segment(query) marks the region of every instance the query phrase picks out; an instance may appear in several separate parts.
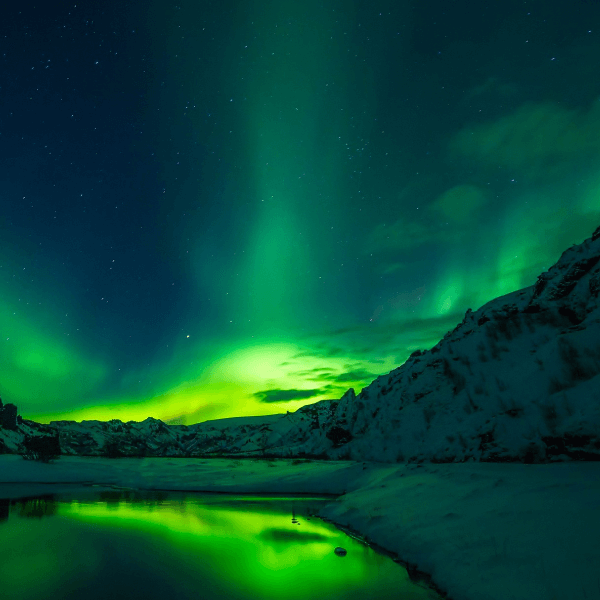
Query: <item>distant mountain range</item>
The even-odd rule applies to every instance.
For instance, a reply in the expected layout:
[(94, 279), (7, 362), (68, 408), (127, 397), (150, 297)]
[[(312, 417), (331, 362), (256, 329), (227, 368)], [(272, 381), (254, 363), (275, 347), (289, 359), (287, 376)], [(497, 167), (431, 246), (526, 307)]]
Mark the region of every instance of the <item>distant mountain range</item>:
[(378, 378), (357, 395), (350, 388), (340, 400), (325, 400), (284, 415), (224, 419), (187, 426), (171, 425), (149, 418), (142, 422), (57, 421), (45, 426), (23, 419), (13, 428), (0, 428), (0, 452), (16, 452), (26, 436), (59, 435), (62, 454), (113, 456), (175, 456), (196, 457), (214, 455), (264, 456), (420, 462), (497, 461), (541, 462), (567, 460), (600, 460), (600, 226), (589, 239), (566, 250), (555, 265), (538, 277), (536, 284), (493, 300), (476, 311), (468, 310), (461, 322), (430, 350), (415, 351), (403, 365)]

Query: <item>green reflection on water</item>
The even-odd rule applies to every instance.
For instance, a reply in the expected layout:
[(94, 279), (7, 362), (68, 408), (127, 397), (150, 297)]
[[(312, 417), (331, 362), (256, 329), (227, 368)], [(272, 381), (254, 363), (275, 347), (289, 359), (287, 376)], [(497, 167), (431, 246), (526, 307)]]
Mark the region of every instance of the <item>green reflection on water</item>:
[[(328, 524), (310, 516), (324, 503), (322, 499), (278, 499), (127, 493), (116, 492), (76, 499), (48, 497), (11, 504), (8, 519), (0, 522), (0, 596), (13, 600), (95, 598), (205, 598), (254, 598), (299, 600), (311, 598), (352, 599), (364, 598), (419, 600), (438, 596), (413, 584), (404, 569)], [(336, 546), (346, 547), (348, 554), (342, 558), (334, 554)]]

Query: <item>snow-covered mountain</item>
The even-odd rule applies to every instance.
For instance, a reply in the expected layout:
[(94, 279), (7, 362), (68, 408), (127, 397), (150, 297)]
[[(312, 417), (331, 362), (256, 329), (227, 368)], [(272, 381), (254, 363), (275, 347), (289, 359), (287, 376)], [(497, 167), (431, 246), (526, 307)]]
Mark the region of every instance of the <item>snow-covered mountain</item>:
[(537, 461), (574, 459), (600, 459), (600, 231), (599, 227), (589, 239), (566, 250), (554, 266), (539, 276), (535, 285), (493, 300), (474, 312), (469, 310), (460, 324), (429, 351), (413, 353), (405, 364), (371, 383), (357, 396), (350, 390), (333, 409), (325, 431), (337, 426), (338, 442), (327, 445), (315, 431), (304, 443), (303, 449), (316, 453), (324, 451), (332, 458), (344, 457), (390, 461), (462, 461), (466, 460), (503, 461)]
[(213, 454), (292, 456), (314, 456), (383, 461), (427, 461), (448, 462), (469, 460), (534, 462), (575, 459), (600, 459), (600, 227), (590, 238), (566, 250), (554, 266), (540, 275), (535, 285), (493, 300), (476, 311), (468, 310), (462, 322), (430, 350), (414, 352), (402, 366), (376, 379), (356, 396), (352, 388), (339, 400), (325, 400), (284, 415), (225, 419), (188, 426), (168, 425), (151, 417), (142, 422), (57, 421), (46, 427), (24, 420), (14, 430), (0, 429), (0, 449), (15, 452), (25, 436), (58, 434), (63, 454), (161, 456), (202, 456)]

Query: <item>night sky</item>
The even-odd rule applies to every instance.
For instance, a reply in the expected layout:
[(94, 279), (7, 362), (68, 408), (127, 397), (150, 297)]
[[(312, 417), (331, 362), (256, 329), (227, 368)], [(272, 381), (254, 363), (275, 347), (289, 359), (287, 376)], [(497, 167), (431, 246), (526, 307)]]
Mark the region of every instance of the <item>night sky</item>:
[(600, 223), (600, 1), (526, 1), (282, 0), (24, 2), (3, 5), (0, 26), (0, 395), (30, 419), (145, 419), (148, 415), (176, 424), (223, 417), (284, 412), (321, 399), (339, 398), (348, 387), (360, 388), (402, 363), (413, 350), (430, 348), (462, 318), (465, 310), (532, 283), (567, 247), (588, 237)]

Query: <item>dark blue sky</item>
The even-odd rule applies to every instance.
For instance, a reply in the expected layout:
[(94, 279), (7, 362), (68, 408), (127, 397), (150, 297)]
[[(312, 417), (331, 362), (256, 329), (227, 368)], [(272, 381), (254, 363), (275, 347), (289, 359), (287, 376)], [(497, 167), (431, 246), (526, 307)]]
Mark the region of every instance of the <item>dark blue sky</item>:
[(402, 362), (412, 350), (431, 346), (472, 307), (535, 281), (565, 247), (588, 236), (600, 220), (600, 103), (596, 71), (600, 56), (600, 4), (592, 2), (450, 2), (273, 1), (225, 2), (22, 3), (5, 9), (0, 27), (0, 335), (0, 393), (30, 418), (158, 418), (191, 422), (219, 416), (281, 412), (321, 398), (338, 397), (351, 385), (358, 388)]

